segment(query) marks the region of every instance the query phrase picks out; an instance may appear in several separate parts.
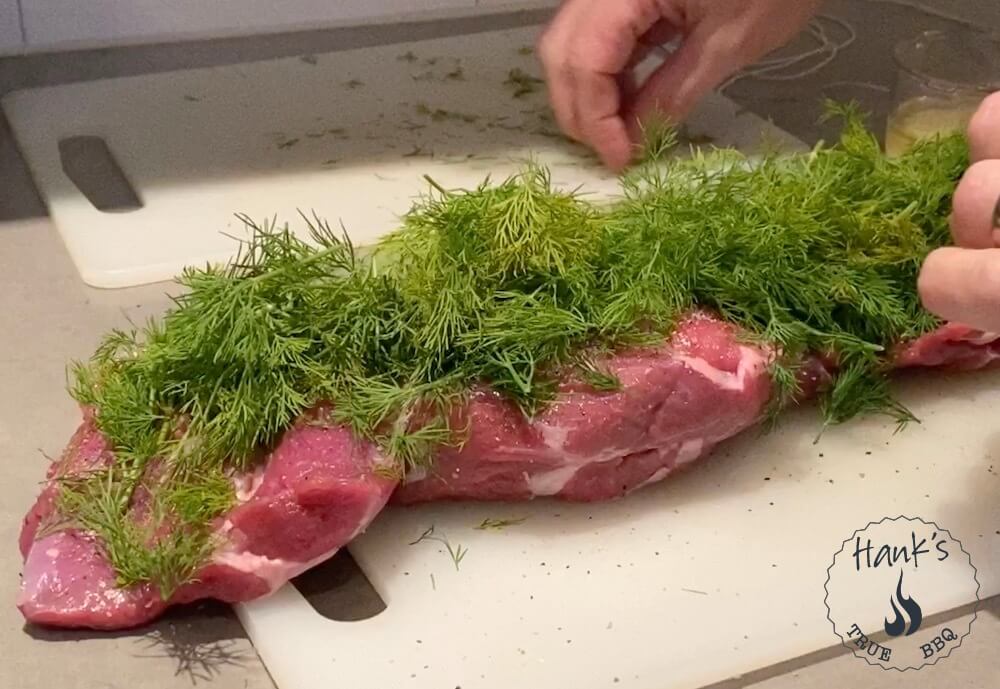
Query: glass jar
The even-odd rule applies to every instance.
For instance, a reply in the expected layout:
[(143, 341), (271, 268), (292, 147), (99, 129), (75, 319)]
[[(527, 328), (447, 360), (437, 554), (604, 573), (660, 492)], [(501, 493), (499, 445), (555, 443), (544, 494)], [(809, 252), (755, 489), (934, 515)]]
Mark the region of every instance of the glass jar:
[(963, 130), (985, 95), (1000, 89), (1000, 37), (968, 29), (949, 31), (927, 31), (897, 44), (894, 51), (897, 74), (886, 131), (885, 150), (889, 156), (899, 155), (921, 138)]

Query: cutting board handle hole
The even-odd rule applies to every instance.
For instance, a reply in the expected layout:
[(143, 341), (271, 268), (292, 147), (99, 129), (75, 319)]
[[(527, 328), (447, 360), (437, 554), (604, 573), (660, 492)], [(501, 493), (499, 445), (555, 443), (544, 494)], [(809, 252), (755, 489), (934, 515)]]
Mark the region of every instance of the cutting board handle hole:
[(104, 139), (98, 136), (73, 136), (60, 139), (58, 143), (61, 165), (64, 172), (77, 188), (97, 210), (110, 213), (130, 212), (140, 209), (143, 205), (135, 190), (128, 180)]
[(328, 619), (341, 622), (348, 622), (366, 620), (374, 617), (386, 609), (386, 605), (347, 550), (341, 550), (332, 558), (293, 579), (292, 583), (317, 613)]

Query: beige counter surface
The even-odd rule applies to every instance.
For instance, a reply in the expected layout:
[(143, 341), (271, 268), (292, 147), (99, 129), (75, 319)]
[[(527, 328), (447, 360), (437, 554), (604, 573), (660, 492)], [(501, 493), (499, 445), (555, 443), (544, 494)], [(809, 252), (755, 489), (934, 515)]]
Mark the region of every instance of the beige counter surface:
[(206, 605), (175, 614), (140, 632), (110, 635), (27, 629), (13, 602), (19, 582), (20, 558), (15, 549), (21, 518), (34, 499), (50, 455), (56, 457), (79, 422), (79, 411), (65, 392), (65, 364), (73, 358), (87, 358), (104, 330), (123, 324), (125, 316), (140, 322), (168, 305), (163, 286), (111, 292), (88, 289), (80, 281), (52, 225), (45, 219), (0, 223), (0, 417), (0, 539), (4, 553), (0, 560), (0, 688), (121, 689), (189, 687), (195, 682), (219, 689), (269, 689), (273, 686), (235, 618), (226, 606)]

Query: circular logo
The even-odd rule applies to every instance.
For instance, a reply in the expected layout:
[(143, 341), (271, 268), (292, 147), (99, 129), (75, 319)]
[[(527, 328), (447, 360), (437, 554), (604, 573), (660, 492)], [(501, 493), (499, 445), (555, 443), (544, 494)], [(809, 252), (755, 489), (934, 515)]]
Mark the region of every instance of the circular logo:
[(843, 542), (827, 572), (825, 605), (835, 632), (854, 655), (882, 668), (904, 671), (931, 665), (951, 654), (969, 633), (975, 617), (936, 622), (930, 610), (941, 611), (979, 600), (979, 585), (970, 556), (949, 531), (923, 519), (901, 516), (870, 523)]

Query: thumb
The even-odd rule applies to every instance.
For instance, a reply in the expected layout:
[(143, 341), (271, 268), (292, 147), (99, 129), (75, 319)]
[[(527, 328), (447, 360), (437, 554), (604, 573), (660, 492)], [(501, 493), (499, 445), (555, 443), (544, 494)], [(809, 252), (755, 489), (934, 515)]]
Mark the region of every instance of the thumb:
[(924, 262), (918, 280), (918, 292), (925, 308), (941, 318), (991, 332), (1000, 332), (1000, 249), (965, 249), (953, 247), (944, 247), (931, 252)]
[(626, 120), (631, 127), (651, 116), (664, 116), (675, 123), (683, 120), (703, 96), (740, 68), (742, 62), (737, 56), (740, 52), (740, 42), (732, 29), (703, 22), (697, 26), (684, 40), (680, 47), (665, 60), (648, 78), (638, 91), (631, 106), (630, 117)]

